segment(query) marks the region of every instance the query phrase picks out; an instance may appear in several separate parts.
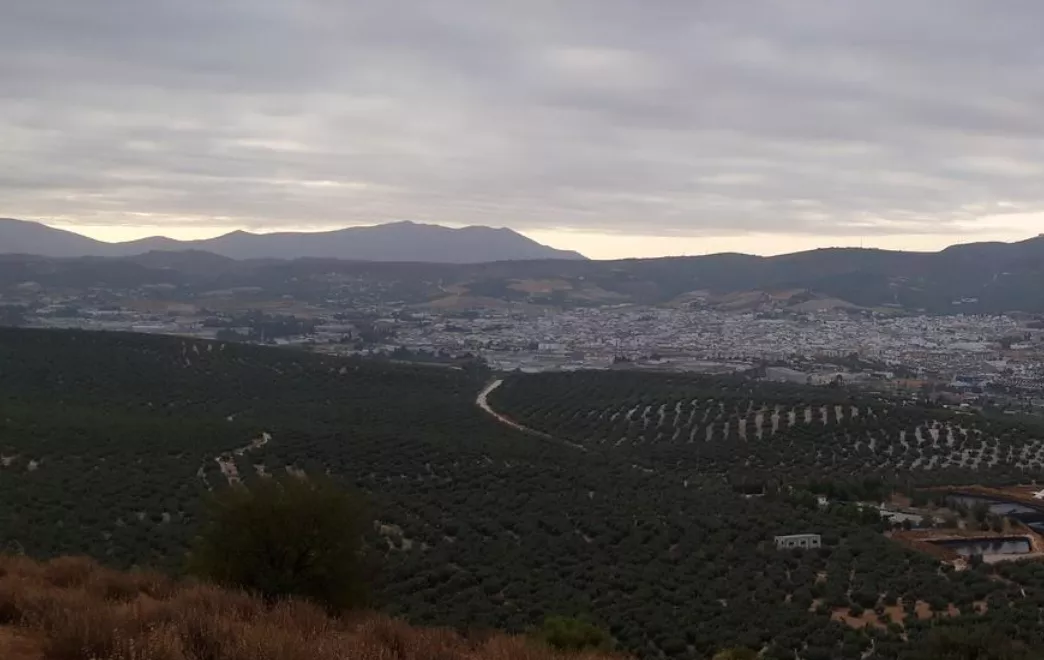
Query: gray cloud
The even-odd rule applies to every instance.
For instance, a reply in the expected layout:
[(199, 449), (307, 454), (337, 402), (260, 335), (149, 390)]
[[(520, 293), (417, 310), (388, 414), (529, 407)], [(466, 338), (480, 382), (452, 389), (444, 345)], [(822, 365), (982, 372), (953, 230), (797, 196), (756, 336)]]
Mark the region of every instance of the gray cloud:
[(2, 214), (83, 222), (272, 226), (347, 224), (402, 219), (505, 225), (526, 229), (560, 227), (667, 235), (768, 231), (859, 235), (950, 232), (987, 214), (1044, 211), (1044, 193), (1037, 182), (1044, 171), (1044, 46), (1036, 33), (1044, 20), (1044, 6), (1035, 0), (1013, 0), (1000, 9), (982, 0), (840, 3), (833, 0), (722, 2), (698, 0), (532, 0), (489, 3), (478, 0), (347, 2), (332, 0), (106, 0), (0, 0), (0, 193)]

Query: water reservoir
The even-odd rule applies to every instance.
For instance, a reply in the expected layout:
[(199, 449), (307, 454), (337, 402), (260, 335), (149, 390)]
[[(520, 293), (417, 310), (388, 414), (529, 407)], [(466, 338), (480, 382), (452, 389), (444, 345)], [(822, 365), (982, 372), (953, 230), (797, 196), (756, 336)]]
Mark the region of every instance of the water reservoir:
[(987, 505), (990, 513), (1003, 516), (1018, 516), (1021, 514), (1037, 514), (1040, 510), (1013, 502), (1009, 502), (981, 497), (968, 495), (954, 495), (947, 498), (950, 503), (956, 505), (962, 505), (966, 507), (971, 508), (981, 504)]
[(1030, 541), (1025, 537), (1005, 537), (1001, 538), (977, 539), (931, 540), (932, 544), (952, 550), (965, 557), (976, 555), (988, 556), (995, 555), (1013, 555), (1026, 554), (1031, 551)]

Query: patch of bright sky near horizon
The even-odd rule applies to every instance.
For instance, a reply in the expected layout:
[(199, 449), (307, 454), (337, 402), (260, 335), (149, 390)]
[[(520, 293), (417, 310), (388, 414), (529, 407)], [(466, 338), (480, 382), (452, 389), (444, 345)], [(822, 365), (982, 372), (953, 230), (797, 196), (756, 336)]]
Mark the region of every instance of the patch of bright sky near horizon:
[[(674, 237), (599, 233), (558, 229), (522, 231), (529, 238), (553, 247), (578, 251), (592, 259), (610, 259), (710, 254), (724, 252), (738, 252), (763, 255), (781, 254), (823, 247), (859, 247), (922, 251), (935, 251), (955, 243), (984, 240), (1016, 241), (1028, 237), (1030, 232), (1044, 227), (1044, 215), (1025, 218), (1003, 217), (999, 224), (1003, 227), (1011, 227), (1014, 219), (1015, 231), (1001, 230), (994, 234), (977, 232), (966, 237), (934, 234), (890, 236), (875, 236), (871, 241), (856, 241), (850, 236), (821, 236), (766, 234), (747, 234), (735, 236)], [(209, 238), (228, 232), (229, 228), (211, 228), (195, 226), (95, 226), (67, 225), (51, 223), (55, 227), (77, 232), (99, 240), (113, 242), (128, 241), (160, 234), (181, 240), (189, 240)], [(260, 231), (320, 231), (337, 227), (285, 227), (264, 229)]]
[(0, 1), (0, 215), (38, 220), (111, 241), (157, 234), (196, 239), (241, 228), (256, 231), (324, 229), (405, 219), (439, 224), (509, 226), (541, 242), (602, 258), (738, 251), (767, 254), (838, 245), (934, 250), (956, 242), (1023, 239), (1044, 232), (1044, 41), (1038, 37), (1044, 9), (1040, 0), (1009, 0), (1002, 11), (986, 0), (885, 0), (857, 3), (832, 0), (719, 2), (619, 0), (471, 0), (358, 2), (354, 0), (108, 0), (102, 4), (66, 0)]

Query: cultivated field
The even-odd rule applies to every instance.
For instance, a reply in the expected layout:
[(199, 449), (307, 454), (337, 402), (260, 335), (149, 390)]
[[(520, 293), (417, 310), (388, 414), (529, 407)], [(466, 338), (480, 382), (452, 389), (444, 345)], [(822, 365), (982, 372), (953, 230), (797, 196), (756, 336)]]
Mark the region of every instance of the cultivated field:
[(510, 377), (488, 397), (491, 406), (500, 414), (521, 425), (590, 448), (618, 452), (701, 473), (735, 471), (766, 472), (797, 477), (813, 475), (879, 475), (932, 483), (958, 483), (970, 480), (1027, 481), (1044, 471), (1044, 427), (1031, 427), (978, 415), (905, 405), (880, 398), (856, 398), (848, 391), (757, 383), (737, 379), (646, 374), (581, 372), (572, 374), (543, 374)]

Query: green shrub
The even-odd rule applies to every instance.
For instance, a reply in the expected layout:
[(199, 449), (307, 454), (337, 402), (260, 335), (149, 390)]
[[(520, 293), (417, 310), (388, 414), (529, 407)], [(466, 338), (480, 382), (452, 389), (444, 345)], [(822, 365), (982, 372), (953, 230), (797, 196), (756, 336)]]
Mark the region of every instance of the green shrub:
[(333, 611), (344, 610), (364, 604), (366, 594), (361, 537), (367, 521), (361, 498), (342, 490), (327, 479), (285, 477), (278, 479), (262, 479), (247, 487), (232, 487), (211, 498), (207, 508), (207, 518), (189, 556), (188, 569), (191, 574), (227, 586), (240, 588), (259, 595), (269, 602), (291, 596), (308, 598)]

